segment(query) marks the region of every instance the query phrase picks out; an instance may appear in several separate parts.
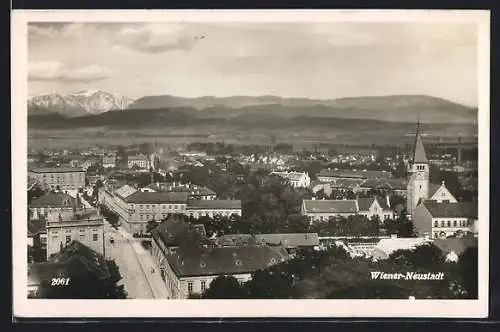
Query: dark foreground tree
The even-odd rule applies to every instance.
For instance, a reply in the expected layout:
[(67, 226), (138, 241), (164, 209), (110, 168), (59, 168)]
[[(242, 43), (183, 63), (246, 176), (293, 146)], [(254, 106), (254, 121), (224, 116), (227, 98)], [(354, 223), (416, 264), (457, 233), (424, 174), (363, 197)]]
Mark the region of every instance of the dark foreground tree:
[(243, 288), (240, 284), (237, 279), (231, 276), (219, 276), (212, 281), (209, 288), (202, 295), (203, 298), (208, 299), (240, 299), (245, 297), (244, 293)]
[(65, 278), (69, 278), (68, 284), (59, 285), (53, 284), (52, 280), (43, 280), (39, 288), (39, 293), (38, 297), (49, 299), (127, 299), (127, 293), (122, 285), (116, 285), (122, 278), (120, 274), (119, 269), (114, 260), (106, 261), (109, 272), (109, 277), (102, 279), (98, 278), (91, 273), (80, 273), (73, 275), (62, 275), (53, 277)]
[(462, 254), (459, 258), (459, 272), (461, 276), (463, 285), (467, 293), (466, 297), (472, 299), (478, 299), (478, 247), (468, 247)]

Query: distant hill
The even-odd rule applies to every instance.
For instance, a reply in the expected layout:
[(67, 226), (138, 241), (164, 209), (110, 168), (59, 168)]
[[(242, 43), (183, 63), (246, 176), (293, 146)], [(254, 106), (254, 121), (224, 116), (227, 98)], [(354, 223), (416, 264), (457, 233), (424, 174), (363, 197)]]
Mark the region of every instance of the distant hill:
[(162, 96), (151, 96), (139, 98), (130, 105), (129, 109), (185, 108), (192, 108), (200, 111), (200, 117), (206, 118), (217, 117), (237, 117), (245, 115), (249, 115), (289, 117), (303, 116), (368, 119), (383, 119), (387, 121), (404, 122), (415, 122), (418, 116), (424, 122), (471, 123), (477, 120), (477, 110), (469, 107), (431, 96), (419, 95), (400, 95), (376, 97), (356, 97), (325, 100), (301, 98), (284, 98), (273, 96), (250, 97), (246, 96), (220, 97), (222, 98), (213, 97), (185, 98), (164, 95)]

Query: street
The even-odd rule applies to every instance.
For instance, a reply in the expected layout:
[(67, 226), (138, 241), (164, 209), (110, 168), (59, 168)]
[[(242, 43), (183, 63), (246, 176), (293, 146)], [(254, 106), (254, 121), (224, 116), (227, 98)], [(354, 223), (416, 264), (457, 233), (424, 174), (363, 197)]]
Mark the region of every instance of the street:
[[(119, 283), (124, 285), (129, 298), (138, 299), (149, 299), (154, 298), (153, 292), (148, 282), (146, 275), (149, 271), (143, 271), (132, 246), (120, 233), (108, 224), (105, 222), (105, 254), (107, 259), (114, 259), (118, 267), (123, 278)], [(112, 245), (109, 241), (112, 236), (115, 242)]]

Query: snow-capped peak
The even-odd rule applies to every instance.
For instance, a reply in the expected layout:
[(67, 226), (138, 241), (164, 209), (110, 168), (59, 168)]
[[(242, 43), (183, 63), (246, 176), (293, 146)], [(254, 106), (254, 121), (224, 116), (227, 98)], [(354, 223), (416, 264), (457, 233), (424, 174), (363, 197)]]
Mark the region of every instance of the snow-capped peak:
[(67, 94), (51, 93), (38, 95), (29, 97), (27, 104), (33, 108), (43, 109), (49, 112), (55, 112), (70, 116), (80, 116), (89, 114), (96, 114), (112, 110), (122, 110), (127, 108), (134, 100), (131, 98), (117, 94), (111, 93), (96, 89), (86, 90)]

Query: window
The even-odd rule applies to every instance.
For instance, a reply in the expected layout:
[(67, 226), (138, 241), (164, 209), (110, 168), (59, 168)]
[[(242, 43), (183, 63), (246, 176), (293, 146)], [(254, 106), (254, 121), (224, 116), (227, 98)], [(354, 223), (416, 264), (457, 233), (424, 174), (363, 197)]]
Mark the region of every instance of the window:
[(201, 290), (202, 292), (205, 291), (206, 287), (206, 281), (201, 281)]
[(434, 238), (438, 238), (439, 234), (438, 232), (434, 232)]
[(455, 227), (457, 227), (457, 220), (454, 220), (453, 225)]
[(188, 292), (190, 295), (193, 291), (193, 284), (192, 282), (188, 282)]
[(85, 234), (80, 234), (79, 236), (80, 240), (83, 240), (81, 241), (85, 240)]
[(445, 227), (445, 223), (442, 219), (441, 223), (441, 227)]
[(93, 241), (98, 241), (98, 234), (93, 234)]
[(450, 227), (451, 226), (451, 222), (449, 219), (447, 222), (447, 227)]
[(434, 227), (438, 227), (438, 221), (434, 221)]
[(71, 235), (66, 235), (65, 240), (66, 238), (66, 243), (67, 243), (71, 242)]

